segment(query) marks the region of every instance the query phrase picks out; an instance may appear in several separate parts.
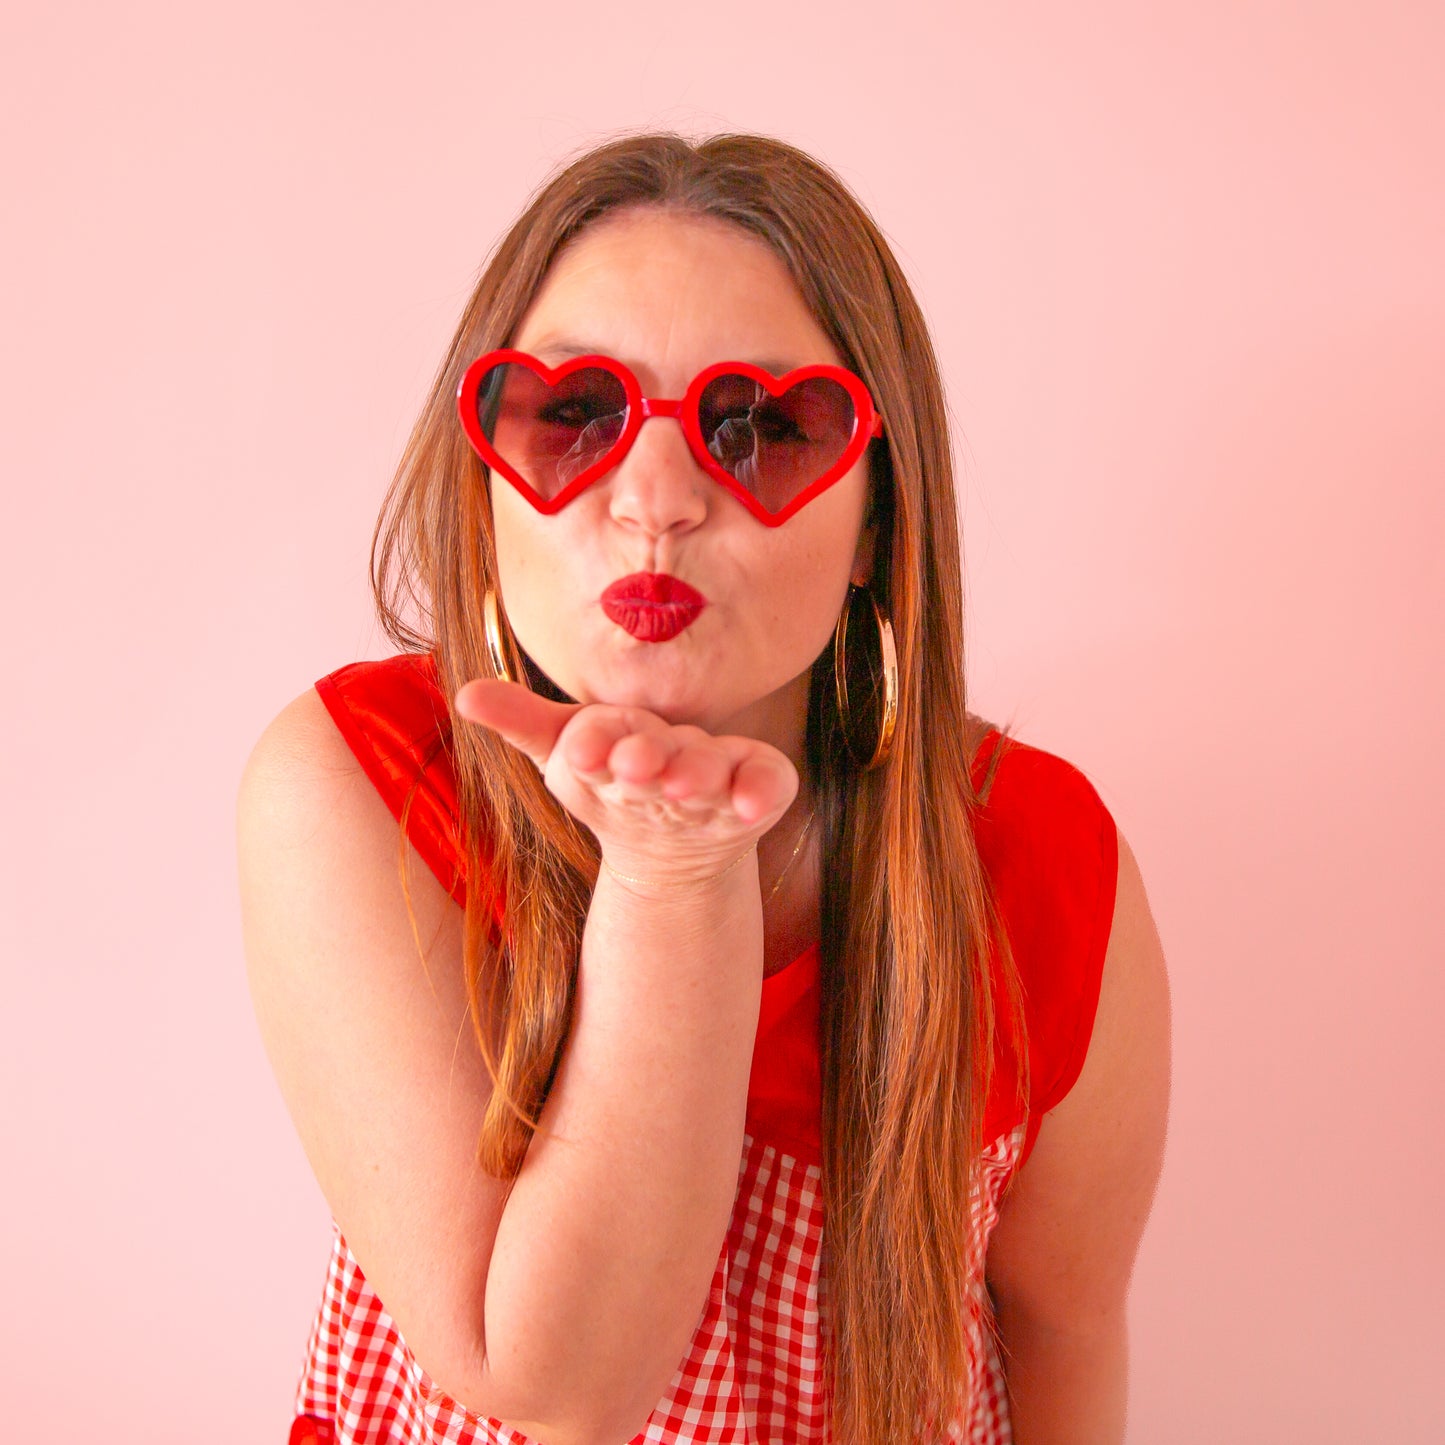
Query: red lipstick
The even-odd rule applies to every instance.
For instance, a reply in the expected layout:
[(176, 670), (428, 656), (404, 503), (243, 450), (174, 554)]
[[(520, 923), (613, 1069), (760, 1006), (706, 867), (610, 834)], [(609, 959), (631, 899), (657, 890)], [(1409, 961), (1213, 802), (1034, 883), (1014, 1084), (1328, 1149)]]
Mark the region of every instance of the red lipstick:
[(601, 596), (601, 607), (607, 617), (639, 641), (652, 643), (669, 641), (691, 625), (707, 604), (704, 596), (681, 580), (664, 573), (635, 573), (612, 583)]

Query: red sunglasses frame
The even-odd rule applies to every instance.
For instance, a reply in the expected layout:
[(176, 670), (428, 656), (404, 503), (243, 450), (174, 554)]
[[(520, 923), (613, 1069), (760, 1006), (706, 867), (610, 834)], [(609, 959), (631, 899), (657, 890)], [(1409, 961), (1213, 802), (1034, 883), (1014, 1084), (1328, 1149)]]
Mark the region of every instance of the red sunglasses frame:
[[(505, 347), (483, 354), (470, 364), (459, 383), (457, 398), (460, 420), (471, 445), (487, 466), (501, 473), (538, 512), (553, 515), (625, 458), (645, 419), (669, 416), (679, 421), (692, 454), (702, 468), (767, 526), (778, 526), (844, 475), (857, 461), (873, 438), (883, 436), (883, 422), (862, 379), (844, 368), (823, 364), (804, 366), (777, 377), (751, 363), (726, 361), (713, 364), (696, 374), (681, 399), (644, 398), (637, 377), (621, 362), (599, 354), (570, 358), (554, 369), (527, 353)], [(848, 393), (854, 408), (854, 430), (838, 460), (777, 512), (771, 512), (711, 455), (703, 438), (698, 418), (700, 398), (707, 385), (722, 375), (741, 375), (759, 383), (773, 396), (781, 396), (800, 382), (819, 377), (832, 379)], [(605, 370), (621, 382), (627, 399), (626, 421), (618, 439), (601, 458), (581, 472), (550, 500), (541, 497), (494, 448), (479, 424), (477, 401), (483, 376), (502, 363), (521, 364), (551, 386), (576, 371), (592, 368)]]

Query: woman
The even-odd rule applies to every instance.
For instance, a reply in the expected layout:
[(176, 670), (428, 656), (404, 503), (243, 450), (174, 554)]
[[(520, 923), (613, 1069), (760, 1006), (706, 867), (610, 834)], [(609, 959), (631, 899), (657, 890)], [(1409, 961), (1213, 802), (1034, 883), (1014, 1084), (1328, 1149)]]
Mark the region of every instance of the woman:
[[(941, 389), (921, 314), (882, 236), (834, 176), (798, 151), (758, 137), (641, 136), (586, 154), (541, 190), (486, 267), (409, 446), (378, 534), (377, 605), (401, 656), (339, 669), (287, 707), (259, 742), (242, 784), (239, 833), (248, 961), (259, 1020), (285, 1096), (337, 1225), (332, 1267), (303, 1370), (294, 1439), (600, 1442), (631, 1440), (1092, 1442), (1123, 1438), (1126, 1284), (1160, 1166), (1169, 1062), (1164, 962), (1133, 856), (1083, 774), (966, 712), (957, 520)], [(419, 629), (401, 620), (403, 597), (421, 601)]]

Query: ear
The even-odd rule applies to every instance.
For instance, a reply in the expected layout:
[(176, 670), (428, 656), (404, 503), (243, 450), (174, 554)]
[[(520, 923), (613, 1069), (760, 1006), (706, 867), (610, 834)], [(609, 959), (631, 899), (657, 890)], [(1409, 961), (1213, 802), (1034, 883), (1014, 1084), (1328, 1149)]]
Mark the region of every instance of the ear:
[(850, 576), (853, 586), (866, 587), (873, 577), (877, 529), (877, 522), (868, 522), (861, 529)]

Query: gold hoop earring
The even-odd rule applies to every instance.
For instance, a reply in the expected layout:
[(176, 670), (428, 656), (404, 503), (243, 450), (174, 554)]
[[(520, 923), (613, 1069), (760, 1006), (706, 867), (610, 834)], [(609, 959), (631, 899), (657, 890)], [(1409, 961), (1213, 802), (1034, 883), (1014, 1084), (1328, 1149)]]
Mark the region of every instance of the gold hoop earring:
[[(835, 627), (834, 646), (835, 691), (840, 722), (849, 753), (863, 772), (879, 766), (890, 756), (897, 716), (899, 691), (897, 659), (891, 624), (867, 587), (852, 586)], [(868, 648), (862, 626), (853, 622), (854, 611), (865, 607), (873, 620), (876, 642)]]
[(489, 660), (496, 678), (510, 682), (516, 681), (507, 662), (501, 627), (499, 606), (495, 590), (490, 588), (484, 594), (483, 605), (485, 642)]

